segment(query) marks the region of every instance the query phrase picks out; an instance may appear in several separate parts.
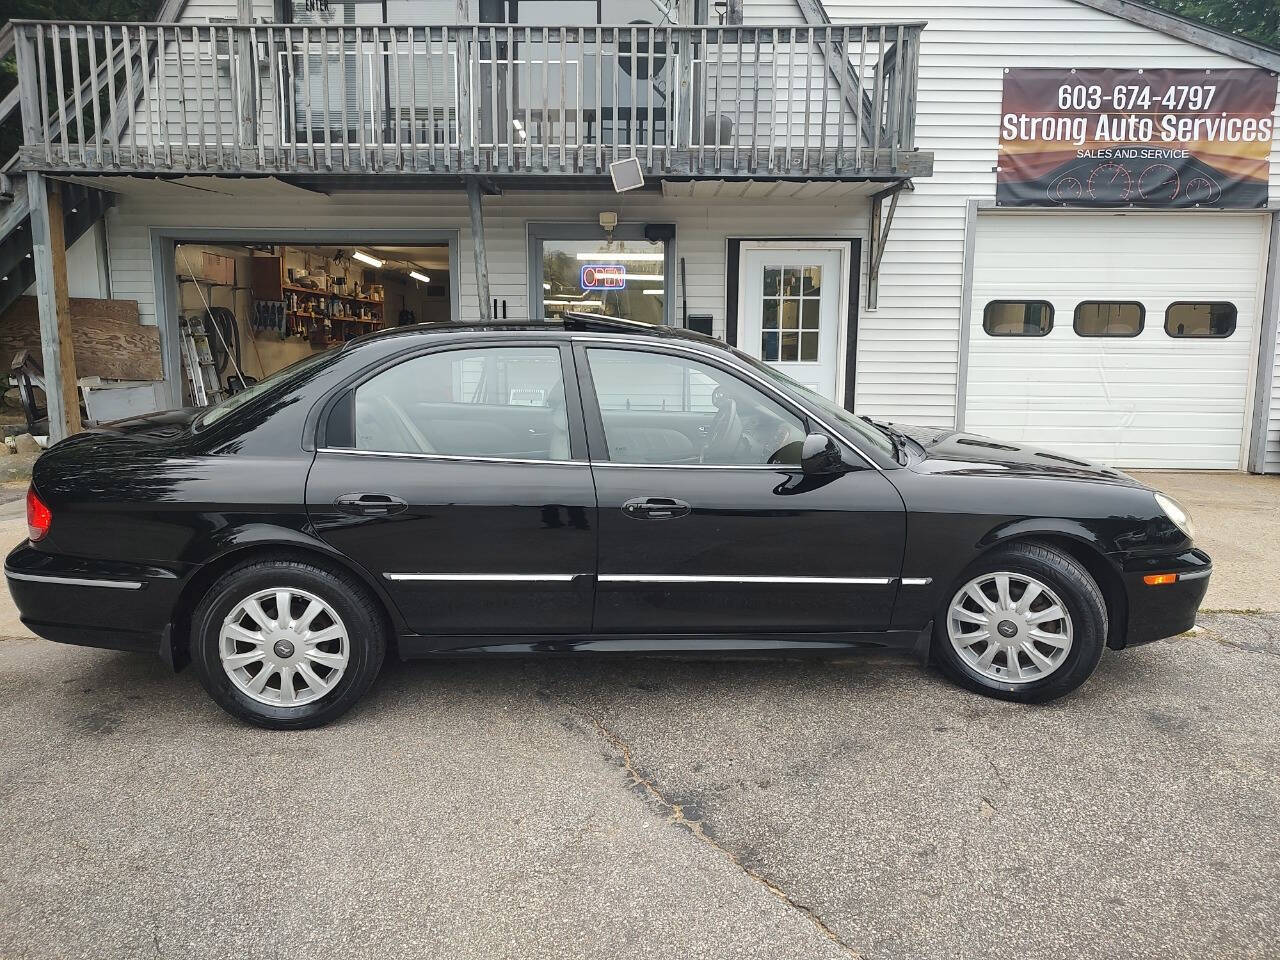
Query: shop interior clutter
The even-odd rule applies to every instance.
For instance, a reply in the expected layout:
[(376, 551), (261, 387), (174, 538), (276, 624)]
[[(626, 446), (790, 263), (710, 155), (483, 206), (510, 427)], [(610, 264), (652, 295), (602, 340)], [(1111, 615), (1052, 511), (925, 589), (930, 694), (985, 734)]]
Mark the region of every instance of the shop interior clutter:
[(314, 246), (261, 243), (182, 243), (175, 248), (175, 271), (179, 294), (181, 351), (187, 400), (197, 404), (212, 402), (308, 355), (381, 328), (450, 319), (450, 279), (448, 246)]

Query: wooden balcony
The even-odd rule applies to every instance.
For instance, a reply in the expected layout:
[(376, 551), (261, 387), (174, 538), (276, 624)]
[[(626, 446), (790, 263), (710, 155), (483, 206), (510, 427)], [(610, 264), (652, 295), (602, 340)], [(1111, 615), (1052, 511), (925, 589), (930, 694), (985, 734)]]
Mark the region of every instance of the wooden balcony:
[(24, 137), (21, 158), (25, 169), (55, 173), (355, 175), (607, 176), (610, 162), (635, 156), (650, 176), (871, 179), (891, 181), (932, 173), (932, 155), (914, 149), (917, 69), (922, 23), (858, 25), (717, 27), (637, 26), (348, 26), (67, 23), (19, 21), (15, 25)]

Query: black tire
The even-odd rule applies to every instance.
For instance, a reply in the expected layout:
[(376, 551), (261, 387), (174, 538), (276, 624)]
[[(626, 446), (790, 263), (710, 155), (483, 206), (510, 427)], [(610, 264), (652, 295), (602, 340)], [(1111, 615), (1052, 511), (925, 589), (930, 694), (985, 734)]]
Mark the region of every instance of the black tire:
[[(348, 575), (312, 563), (279, 559), (266, 559), (247, 563), (226, 573), (210, 588), (192, 616), (191, 658), (202, 685), (216, 702), (235, 717), (271, 729), (300, 729), (314, 727), (330, 722), (349, 710), (369, 688), (381, 669), (387, 643), (382, 609), (363, 583)], [(257, 592), (282, 587), (306, 591), (332, 607), (346, 628), (349, 660), (333, 689), (311, 702), (294, 706), (278, 706), (255, 700), (233, 682), (223, 666), (219, 653), (219, 639), (223, 622), (236, 605)]]
[[(1000, 699), (1028, 703), (1047, 702), (1071, 692), (1084, 683), (1097, 667), (1106, 643), (1108, 624), (1105, 600), (1097, 584), (1085, 568), (1072, 557), (1047, 545), (1031, 542), (1020, 542), (992, 551), (970, 565), (947, 591), (935, 620), (933, 660), (949, 678), (973, 691)], [(1032, 576), (1056, 594), (1071, 617), (1072, 643), (1062, 663), (1047, 676), (1024, 683), (1008, 683), (982, 675), (963, 660), (952, 645), (948, 631), (949, 610), (954, 599), (964, 586), (984, 573), (1007, 572)]]

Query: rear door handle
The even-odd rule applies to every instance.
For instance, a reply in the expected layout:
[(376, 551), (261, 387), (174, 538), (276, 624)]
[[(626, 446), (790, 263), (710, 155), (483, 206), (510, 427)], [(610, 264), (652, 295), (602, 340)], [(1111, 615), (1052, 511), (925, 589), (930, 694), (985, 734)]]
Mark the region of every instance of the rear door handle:
[(337, 509), (346, 514), (357, 516), (387, 516), (403, 512), (407, 507), (407, 502), (401, 498), (386, 494), (376, 493), (355, 493), (339, 496), (334, 502)]
[(622, 510), (625, 516), (637, 519), (649, 519), (653, 520), (678, 518), (688, 515), (691, 511), (691, 507), (687, 502), (673, 498), (659, 497), (647, 497), (628, 500), (622, 506)]

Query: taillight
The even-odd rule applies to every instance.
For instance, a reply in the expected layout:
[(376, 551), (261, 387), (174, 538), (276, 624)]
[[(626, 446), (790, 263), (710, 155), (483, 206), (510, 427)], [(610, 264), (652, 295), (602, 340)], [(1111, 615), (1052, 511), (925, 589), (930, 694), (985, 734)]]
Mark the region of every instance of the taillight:
[(52, 513), (45, 503), (39, 498), (33, 488), (29, 487), (26, 498), (28, 531), (29, 540), (34, 542), (43, 539), (49, 531), (52, 521)]

